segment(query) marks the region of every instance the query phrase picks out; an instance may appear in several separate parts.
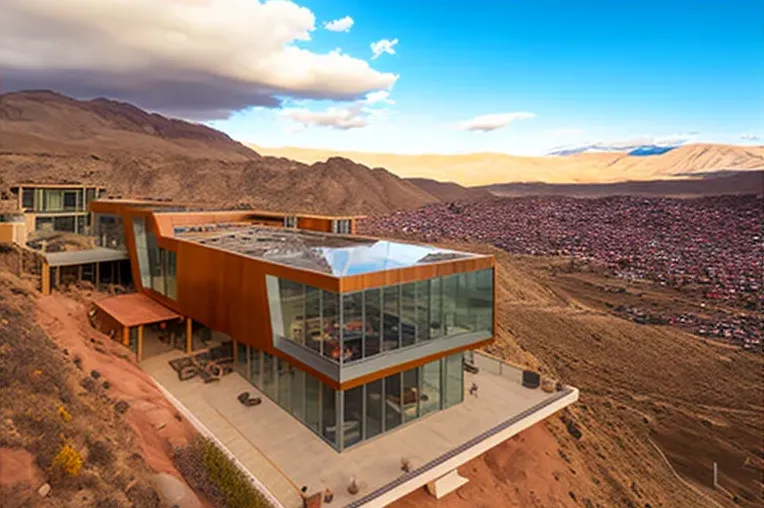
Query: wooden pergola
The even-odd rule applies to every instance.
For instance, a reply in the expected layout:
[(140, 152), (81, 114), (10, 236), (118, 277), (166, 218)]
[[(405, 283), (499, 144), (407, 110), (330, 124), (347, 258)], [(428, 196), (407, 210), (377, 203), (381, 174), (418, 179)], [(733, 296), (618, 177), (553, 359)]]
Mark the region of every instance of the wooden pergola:
[[(129, 336), (131, 328), (137, 328), (138, 333), (137, 356), (138, 361), (142, 361), (143, 350), (144, 326), (174, 320), (184, 321), (184, 317), (151, 298), (141, 293), (133, 293), (108, 297), (93, 303), (96, 308), (107, 315), (122, 327), (122, 341), (125, 346), (129, 345)], [(189, 354), (192, 350), (192, 322), (191, 318), (185, 318), (186, 330), (186, 349)]]

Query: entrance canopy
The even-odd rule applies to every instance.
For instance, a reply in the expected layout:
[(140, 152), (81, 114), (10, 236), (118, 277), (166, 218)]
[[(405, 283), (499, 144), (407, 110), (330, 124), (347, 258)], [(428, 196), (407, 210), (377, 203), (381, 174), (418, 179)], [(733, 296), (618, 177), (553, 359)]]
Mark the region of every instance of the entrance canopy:
[(123, 250), (112, 249), (98, 247), (79, 251), (68, 251), (52, 253), (45, 253), (44, 255), (48, 264), (52, 267), (61, 266), (69, 266), (86, 264), (91, 263), (118, 261), (129, 259), (127, 252)]
[(110, 297), (94, 302), (94, 305), (117, 321), (123, 326), (130, 327), (142, 325), (146, 325), (174, 319), (181, 319), (180, 315), (168, 308), (143, 294), (136, 293), (121, 295)]

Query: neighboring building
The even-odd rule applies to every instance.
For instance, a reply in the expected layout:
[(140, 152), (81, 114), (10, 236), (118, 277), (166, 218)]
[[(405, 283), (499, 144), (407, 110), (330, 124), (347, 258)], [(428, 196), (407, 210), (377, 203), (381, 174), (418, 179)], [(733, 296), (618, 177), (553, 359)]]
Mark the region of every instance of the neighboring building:
[(27, 230), (22, 210), (18, 208), (16, 200), (0, 200), (0, 244), (5, 243), (15, 243), (21, 245), (26, 244), (27, 234)]
[[(227, 421), (215, 416), (205, 424), (233, 425), (238, 417), (244, 424), (235, 432), (265, 432), (253, 456), (268, 458), (248, 465), (253, 475), (270, 475), (254, 469), (278, 464), (277, 473), (289, 479), (267, 485), (284, 506), (296, 505), (299, 495), (289, 490), (296, 485), (331, 486), (340, 502), (358, 506), (381, 506), (426, 483), (438, 498), (467, 481), (457, 475), (455, 467), (577, 399), (579, 393), (571, 387), (552, 395), (520, 387), (520, 371), (491, 359), (478, 362), (497, 374), (482, 385), (486, 399), (466, 401), (465, 355), (492, 342), (495, 328), (495, 269), (493, 256), (355, 236), (355, 218), (280, 214), (251, 211), (181, 211), (145, 204), (105, 200), (91, 202), (96, 234), (102, 235), (106, 244), (126, 247), (137, 294), (112, 297), (97, 303), (103, 326), (133, 349), (146, 368), (169, 391), (177, 381), (168, 375), (167, 356), (150, 366), (151, 351), (156, 351), (147, 331), (159, 321), (172, 346), (190, 352), (199, 348), (196, 336), (204, 335), (206, 342), (232, 341), (235, 369), (245, 381), (179, 388), (202, 420), (204, 399), (220, 414), (247, 382), (284, 410), (261, 408), (247, 417), (239, 405), (225, 410)], [(385, 456), (385, 449), (429, 463), (400, 481), (400, 456)], [(363, 472), (366, 492), (350, 495), (337, 485), (356, 470)], [(404, 445), (388, 432), (418, 427), (422, 437)], [(452, 425), (438, 423), (437, 415), (465, 406), (451, 413)], [(334, 450), (321, 447), (305, 428)], [(185, 327), (185, 341), (178, 339)], [(241, 447), (251, 446), (236, 438)]]
[(90, 225), (90, 214), (87, 208), (90, 202), (102, 196), (105, 191), (102, 187), (90, 185), (74, 184), (26, 183), (12, 186), (10, 190), (17, 200), (19, 209), (24, 211), (28, 233), (48, 228), (52, 230), (88, 234)]

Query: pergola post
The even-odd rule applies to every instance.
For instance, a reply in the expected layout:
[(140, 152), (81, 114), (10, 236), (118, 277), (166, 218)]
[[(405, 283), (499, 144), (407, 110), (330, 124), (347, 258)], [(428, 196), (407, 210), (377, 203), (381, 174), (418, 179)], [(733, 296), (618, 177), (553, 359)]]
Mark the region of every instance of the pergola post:
[(144, 325), (139, 325), (138, 330), (138, 337), (137, 358), (138, 362), (142, 362), (143, 350), (144, 327)]
[(192, 323), (193, 323), (192, 319), (187, 317), (186, 320), (186, 352), (189, 354), (193, 352), (193, 344), (192, 339), (193, 341), (192, 330)]
[(41, 291), (43, 295), (50, 295), (51, 291), (50, 266), (47, 262), (42, 262), (41, 285)]

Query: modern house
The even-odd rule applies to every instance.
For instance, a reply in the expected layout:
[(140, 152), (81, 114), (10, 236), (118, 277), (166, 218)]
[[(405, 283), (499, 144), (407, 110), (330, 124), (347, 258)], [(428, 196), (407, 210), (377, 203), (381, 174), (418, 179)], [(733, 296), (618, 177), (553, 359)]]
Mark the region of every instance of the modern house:
[[(381, 506), (426, 483), (438, 498), (467, 481), (457, 475), (455, 467), (577, 399), (578, 391), (569, 387), (552, 394), (521, 387), (519, 370), (487, 357), (473, 359), (471, 351), (491, 343), (495, 327), (495, 269), (493, 257), (427, 246), (356, 236), (356, 218), (282, 214), (252, 211), (198, 211), (117, 200), (91, 201), (95, 232), (103, 245), (126, 248), (137, 294), (114, 296), (96, 303), (98, 325), (131, 347), (146, 370), (174, 397), (193, 412), (192, 416), (222, 435), (240, 434), (233, 451), (257, 478), (274, 478), (266, 486), (281, 506), (296, 506), (301, 496), (298, 485), (337, 491), (338, 502), (354, 506)], [(217, 344), (231, 342), (236, 376), (213, 385), (181, 383), (169, 370), (167, 360)], [(255, 418), (235, 402), (236, 394), (247, 388), (268, 397)], [(496, 374), (479, 382), (488, 400), (465, 397), (477, 380), (478, 365)], [(349, 475), (360, 475), (366, 489), (360, 492), (342, 491)], [(418, 463), (401, 481), (399, 460), (406, 453)], [(164, 336), (167, 347), (158, 346), (157, 336)]]
[(62, 231), (87, 234), (90, 223), (90, 217), (88, 206), (90, 202), (102, 196), (105, 191), (101, 186), (75, 184), (29, 183), (15, 185), (10, 188), (11, 192), (18, 203), (18, 208), (24, 211), (28, 234), (47, 227), (55, 231)]

